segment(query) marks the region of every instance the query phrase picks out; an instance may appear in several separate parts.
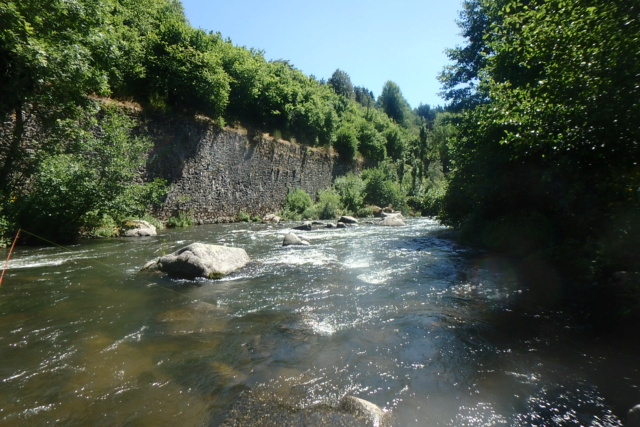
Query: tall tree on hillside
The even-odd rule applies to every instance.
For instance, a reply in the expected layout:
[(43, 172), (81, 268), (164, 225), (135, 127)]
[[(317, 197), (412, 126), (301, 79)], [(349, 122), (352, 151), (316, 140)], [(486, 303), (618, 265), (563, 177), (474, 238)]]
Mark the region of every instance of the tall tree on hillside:
[(447, 49), (446, 54), (453, 63), (445, 67), (439, 78), (442, 85), (445, 100), (450, 101), (449, 109), (458, 111), (463, 108), (472, 106), (487, 99), (485, 95), (478, 87), (480, 72), (486, 64), (487, 58), (494, 52), (490, 42), (492, 35), (489, 28), (500, 21), (501, 15), (495, 12), (497, 1), (475, 0), (464, 0), (459, 17), (458, 26), (462, 29), (461, 34), (466, 40), (466, 44), (455, 48)]
[(363, 87), (355, 87), (354, 90), (355, 97), (355, 101), (364, 106), (370, 108), (375, 106), (375, 98), (373, 92)]
[(338, 95), (344, 96), (350, 99), (354, 99), (354, 88), (351, 81), (349, 75), (345, 72), (339, 69), (337, 69), (332, 75), (327, 82), (334, 90)]
[(378, 107), (397, 123), (403, 125), (407, 122), (411, 113), (411, 110), (408, 103), (404, 98), (398, 85), (391, 81), (387, 81), (384, 86), (377, 102)]

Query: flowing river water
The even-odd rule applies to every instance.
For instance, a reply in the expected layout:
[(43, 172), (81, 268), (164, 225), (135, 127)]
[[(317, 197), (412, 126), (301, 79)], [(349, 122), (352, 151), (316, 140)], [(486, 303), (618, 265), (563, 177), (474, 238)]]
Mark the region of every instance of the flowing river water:
[[(621, 426), (627, 409), (640, 402), (640, 362), (637, 344), (592, 337), (588, 328), (562, 312), (540, 308), (508, 259), (492, 257), (459, 245), (449, 238), (449, 231), (430, 219), (410, 219), (406, 227), (391, 228), (367, 225), (341, 230), (320, 230), (302, 233), (312, 246), (282, 248), (281, 243), (287, 228), (261, 224), (210, 225), (178, 230), (164, 230), (152, 238), (92, 241), (69, 247), (16, 248), (0, 290), (0, 425), (261, 425), (338, 425), (340, 419), (332, 410), (346, 394), (368, 400), (385, 410), (394, 426), (582, 425)], [(221, 280), (181, 281), (138, 271), (145, 262), (196, 241), (243, 247), (253, 260), (247, 267)]]

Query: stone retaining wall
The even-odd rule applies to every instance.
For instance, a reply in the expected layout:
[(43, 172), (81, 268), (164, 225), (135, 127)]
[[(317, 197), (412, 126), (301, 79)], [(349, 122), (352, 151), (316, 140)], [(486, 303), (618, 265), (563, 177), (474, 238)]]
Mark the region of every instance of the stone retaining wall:
[(142, 119), (144, 132), (152, 136), (154, 147), (147, 166), (146, 179), (162, 177), (172, 186), (164, 206), (156, 214), (161, 219), (166, 219), (180, 212), (185, 212), (199, 223), (231, 222), (239, 212), (261, 216), (282, 209), (289, 188), (301, 188), (313, 196), (319, 190), (330, 186), (333, 178), (355, 169), (358, 165), (346, 165), (337, 161), (337, 157), (324, 149), (316, 149), (278, 140), (262, 134), (250, 135), (245, 131), (217, 127), (207, 120), (187, 119)]

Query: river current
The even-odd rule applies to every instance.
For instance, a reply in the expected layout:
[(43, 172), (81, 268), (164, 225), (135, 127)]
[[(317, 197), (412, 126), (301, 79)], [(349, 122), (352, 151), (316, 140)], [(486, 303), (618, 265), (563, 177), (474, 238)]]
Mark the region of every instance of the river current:
[[(621, 426), (627, 409), (640, 402), (640, 365), (637, 345), (594, 337), (586, 325), (562, 312), (541, 307), (509, 260), (490, 256), (461, 246), (450, 238), (450, 231), (430, 219), (410, 219), (407, 226), (394, 228), (366, 225), (340, 230), (323, 229), (299, 233), (312, 244), (308, 247), (281, 247), (287, 227), (258, 224), (209, 225), (177, 230), (162, 230), (157, 237), (92, 241), (69, 247), (16, 248), (0, 290), (0, 425), (175, 425), (194, 426), (241, 425), (329, 425), (334, 418), (314, 417), (315, 408), (333, 408), (346, 394), (368, 400), (386, 411), (395, 426), (585, 425)], [(244, 248), (253, 260), (247, 267), (221, 280), (181, 281), (138, 271), (147, 261), (196, 241)]]

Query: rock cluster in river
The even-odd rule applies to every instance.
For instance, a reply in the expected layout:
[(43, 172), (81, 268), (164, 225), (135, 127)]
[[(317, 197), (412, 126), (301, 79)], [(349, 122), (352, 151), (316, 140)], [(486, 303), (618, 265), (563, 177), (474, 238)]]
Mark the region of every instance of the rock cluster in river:
[[(327, 223), (316, 221), (304, 221), (302, 224), (292, 227), (293, 230), (304, 231), (310, 231), (321, 228), (337, 229), (341, 229), (359, 225), (359, 220), (351, 216), (341, 216), (336, 223)], [(391, 211), (387, 212), (380, 210), (379, 215), (380, 219), (366, 221), (364, 224), (371, 225), (392, 226), (406, 226), (406, 220), (402, 213)]]

